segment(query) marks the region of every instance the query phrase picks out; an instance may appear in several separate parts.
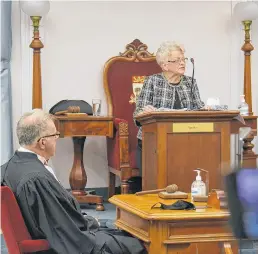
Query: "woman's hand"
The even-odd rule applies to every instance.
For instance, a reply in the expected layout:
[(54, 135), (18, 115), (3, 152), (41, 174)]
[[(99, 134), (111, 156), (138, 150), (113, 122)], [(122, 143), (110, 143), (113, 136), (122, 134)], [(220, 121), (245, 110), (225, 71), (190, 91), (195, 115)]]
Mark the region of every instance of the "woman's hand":
[(138, 115), (146, 113), (155, 111), (157, 109), (151, 105), (148, 105), (143, 108), (143, 109)]
[(138, 115), (146, 113), (155, 111), (157, 109), (151, 105), (148, 105), (143, 108), (143, 109)]
[(148, 105), (143, 108), (143, 112), (151, 112), (156, 110), (156, 108), (151, 105)]

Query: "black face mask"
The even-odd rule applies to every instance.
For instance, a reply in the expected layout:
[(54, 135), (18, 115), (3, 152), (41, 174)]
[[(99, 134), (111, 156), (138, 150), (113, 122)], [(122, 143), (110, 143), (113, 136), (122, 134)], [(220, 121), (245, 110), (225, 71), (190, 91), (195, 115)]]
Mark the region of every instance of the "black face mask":
[[(194, 210), (197, 208), (192, 203), (182, 200), (178, 200), (178, 201), (172, 204), (173, 205), (168, 205), (161, 203), (160, 202), (153, 205), (152, 208), (160, 208), (164, 210)], [(162, 205), (159, 207), (154, 207), (158, 204)]]

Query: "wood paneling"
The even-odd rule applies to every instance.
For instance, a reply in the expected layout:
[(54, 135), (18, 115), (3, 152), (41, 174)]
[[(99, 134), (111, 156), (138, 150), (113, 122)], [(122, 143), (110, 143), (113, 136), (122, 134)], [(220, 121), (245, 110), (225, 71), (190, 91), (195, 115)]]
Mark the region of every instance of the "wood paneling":
[(156, 151), (156, 134), (154, 133), (149, 133), (147, 132), (144, 138), (149, 145), (144, 149), (146, 149), (146, 153), (144, 153), (142, 158), (143, 166), (149, 170), (144, 171), (143, 174), (143, 186), (148, 186), (151, 188), (156, 188), (156, 181), (158, 174)]
[(147, 237), (149, 236), (149, 221), (147, 220), (143, 220), (139, 217), (129, 212), (123, 211), (121, 214), (119, 211), (119, 217), (117, 217), (117, 221), (118, 219), (121, 223), (125, 223), (129, 221), (130, 221), (130, 227), (133, 227), (138, 228), (136, 229)]
[[(191, 183), (195, 180), (197, 173), (192, 170), (197, 168), (201, 168), (205, 169), (209, 171), (210, 179), (210, 188), (220, 188), (220, 182), (221, 173), (220, 175), (221, 151), (221, 137), (220, 133), (187, 133), (185, 134), (168, 134), (167, 139), (167, 144), (169, 156), (167, 156), (167, 181), (166, 185), (174, 183), (178, 185), (180, 190), (186, 192), (191, 192)], [(202, 180), (205, 181), (205, 177), (206, 176), (202, 175)]]
[(70, 137), (91, 136), (107, 136), (112, 138), (113, 136), (113, 119), (112, 117), (108, 117), (102, 116), (104, 117), (86, 116), (76, 116), (76, 113), (75, 116), (57, 116), (56, 119), (57, 119), (56, 124), (57, 128), (60, 132), (61, 133), (60, 137)]
[(192, 242), (194, 238), (198, 239), (203, 238), (201, 239), (206, 239), (212, 236), (213, 237), (221, 236), (223, 234), (228, 237), (229, 231), (230, 230), (228, 225), (227, 222), (219, 221), (212, 221), (209, 220), (205, 221), (190, 221), (171, 223), (168, 224), (168, 229), (169, 241), (167, 241), (171, 243), (175, 242), (174, 243), (182, 242), (190, 238)]
[(109, 126), (108, 122), (86, 122), (78, 121), (74, 121), (72, 122), (67, 122), (64, 126), (64, 130), (63, 135), (66, 136), (83, 136), (85, 135), (90, 136), (88, 135), (95, 136), (107, 136), (109, 133)]

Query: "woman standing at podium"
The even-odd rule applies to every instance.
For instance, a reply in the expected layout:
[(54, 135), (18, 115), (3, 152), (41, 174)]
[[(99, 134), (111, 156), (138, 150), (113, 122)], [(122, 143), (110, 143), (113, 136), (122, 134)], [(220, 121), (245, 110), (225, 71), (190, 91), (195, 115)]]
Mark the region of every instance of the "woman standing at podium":
[[(136, 101), (136, 108), (133, 117), (144, 112), (149, 112), (154, 111), (160, 108), (175, 109), (181, 109), (186, 108), (191, 110), (203, 108), (205, 104), (203, 102), (200, 97), (199, 90), (195, 79), (184, 75), (187, 59), (184, 54), (185, 52), (184, 48), (180, 45), (169, 41), (161, 44), (156, 54), (156, 60), (163, 72), (146, 77), (141, 92)], [(142, 165), (142, 129), (139, 122), (135, 121), (139, 129), (137, 136), (138, 140), (137, 153), (137, 166), (141, 173)], [(141, 178), (134, 178), (128, 183), (134, 184), (134, 189), (137, 191), (141, 189)]]

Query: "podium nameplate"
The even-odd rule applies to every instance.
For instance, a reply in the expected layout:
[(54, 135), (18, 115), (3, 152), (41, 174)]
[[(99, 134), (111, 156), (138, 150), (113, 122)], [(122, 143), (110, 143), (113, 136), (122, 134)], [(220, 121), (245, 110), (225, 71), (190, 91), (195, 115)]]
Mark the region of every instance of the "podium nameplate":
[(202, 132), (214, 132), (214, 123), (173, 123), (172, 127), (173, 129), (173, 133), (181, 133)]

